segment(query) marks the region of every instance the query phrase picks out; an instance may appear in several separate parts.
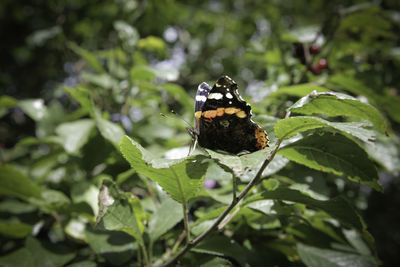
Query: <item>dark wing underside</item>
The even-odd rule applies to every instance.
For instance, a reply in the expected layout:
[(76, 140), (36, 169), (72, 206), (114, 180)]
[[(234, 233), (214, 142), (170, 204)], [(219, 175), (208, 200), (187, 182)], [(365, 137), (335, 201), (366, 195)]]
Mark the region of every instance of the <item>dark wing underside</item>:
[(268, 138), (264, 130), (251, 120), (251, 107), (240, 96), (237, 90), (237, 85), (232, 79), (227, 76), (223, 76), (217, 80), (216, 84), (209, 91), (209, 86), (204, 83), (199, 86), (198, 93), (196, 97), (196, 105), (195, 109), (196, 125), (199, 145), (205, 148), (216, 150), (222, 150), (231, 153), (236, 154), (243, 151), (253, 152), (265, 148), (268, 144)]

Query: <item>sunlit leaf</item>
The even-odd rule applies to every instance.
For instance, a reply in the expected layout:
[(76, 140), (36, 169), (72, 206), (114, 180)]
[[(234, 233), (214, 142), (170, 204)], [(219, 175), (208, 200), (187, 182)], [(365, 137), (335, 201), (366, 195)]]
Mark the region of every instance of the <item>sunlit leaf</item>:
[(327, 91), (327, 89), (321, 86), (313, 84), (298, 84), (300, 85), (296, 85), (285, 87), (281, 87), (276, 91), (270, 94), (270, 97), (274, 96), (285, 95), (301, 97), (310, 93), (315, 90), (315, 91), (319, 92), (323, 92)]
[(32, 99), (30, 100), (25, 100), (19, 101), (18, 105), (27, 115), (33, 119), (33, 120), (38, 121), (42, 120), (47, 114), (47, 108), (44, 103), (44, 99)]
[(91, 131), (95, 125), (94, 121), (90, 119), (81, 119), (83, 120), (78, 120), (71, 122), (61, 124), (56, 128), (56, 132), (61, 138), (61, 143), (66, 151), (69, 153), (74, 153), (78, 151), (87, 141), (89, 137)]
[(319, 128), (330, 127), (334, 129), (342, 132), (342, 134), (347, 134), (356, 137), (361, 140), (367, 143), (371, 143), (375, 139), (375, 135), (373, 131), (363, 128), (371, 125), (366, 123), (350, 122), (341, 122), (343, 123), (335, 122), (330, 122), (317, 117), (302, 116), (300, 117), (293, 117), (284, 119), (280, 121), (274, 125), (274, 131), (277, 138), (284, 140), (290, 138), (294, 136), (298, 133), (313, 129)]
[(101, 115), (99, 111), (95, 110), (95, 118), (96, 124), (102, 136), (107, 140), (111, 142), (114, 146), (118, 147), (125, 133), (123, 129), (117, 124), (105, 119), (101, 117)]
[(10, 108), (14, 107), (18, 104), (18, 100), (12, 97), (7, 95), (2, 95), (4, 96), (0, 96), (0, 108)]
[(302, 98), (289, 108), (293, 112), (307, 115), (324, 114), (331, 116), (345, 116), (354, 117), (371, 121), (379, 131), (385, 132), (386, 129), (385, 122), (379, 111), (370, 105), (362, 102), (350, 96), (341, 93), (325, 92), (321, 93), (313, 92)]
[(137, 172), (146, 176), (160, 185), (164, 190), (170, 194), (173, 199), (181, 203), (186, 203), (190, 198), (195, 197), (198, 193), (202, 184), (208, 164), (204, 162), (205, 158), (204, 156), (194, 156), (189, 158), (176, 160), (157, 159), (137, 143), (125, 135), (119, 148), (126, 159)]

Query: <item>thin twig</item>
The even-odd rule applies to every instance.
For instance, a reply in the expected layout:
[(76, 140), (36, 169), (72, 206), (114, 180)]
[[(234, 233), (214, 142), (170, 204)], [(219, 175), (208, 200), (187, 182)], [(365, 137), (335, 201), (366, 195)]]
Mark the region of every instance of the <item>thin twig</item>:
[(183, 216), (184, 222), (184, 226), (186, 234), (186, 239), (188, 244), (190, 241), (190, 231), (189, 227), (188, 214), (187, 207), (186, 203), (183, 203), (182, 205), (183, 209), (183, 213), (184, 217)]
[[(275, 156), (281, 144), (281, 140), (278, 140), (275, 148), (267, 159), (265, 160), (255, 176), (247, 185), (243, 191), (235, 198), (232, 201), (221, 214), (208, 229), (193, 240), (186, 244), (181, 251), (168, 261), (160, 266), (164, 267), (169, 266), (177, 260), (189, 250), (196, 245), (201, 241), (209, 234), (217, 228), (218, 226), (236, 205), (252, 188), (256, 184), (258, 183), (262, 176), (262, 174), (266, 168)], [(291, 115), (289, 110), (284, 117), (287, 118)]]

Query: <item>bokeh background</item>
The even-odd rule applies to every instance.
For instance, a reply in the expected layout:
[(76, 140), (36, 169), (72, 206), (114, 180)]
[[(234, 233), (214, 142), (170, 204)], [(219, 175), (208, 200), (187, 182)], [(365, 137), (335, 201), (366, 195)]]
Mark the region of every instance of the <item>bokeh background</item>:
[[(70, 128), (59, 126), (86, 116), (90, 113), (71, 97), (71, 88), (79, 88), (88, 93), (96, 106), (108, 120), (120, 125), (119, 129), (133, 137), (150, 150), (161, 155), (166, 150), (190, 146), (191, 139), (185, 130), (186, 125), (178, 119), (161, 117), (160, 112), (168, 114), (173, 110), (192, 124), (195, 92), (199, 83), (206, 81), (212, 84), (220, 75), (227, 74), (239, 84), (239, 91), (252, 105), (258, 121), (267, 126), (272, 117), (282, 118), (286, 108), (301, 96), (280, 94), (281, 88), (304, 83), (311, 83), (351, 94), (377, 107), (386, 119), (389, 126), (388, 136), (378, 137), (380, 153), (373, 156), (380, 171), (380, 182), (384, 188), (384, 193), (376, 192), (367, 187), (326, 182), (315, 190), (328, 195), (343, 194), (361, 211), (376, 242), (378, 254), (385, 266), (400, 266), (400, 230), (399, 160), (400, 86), (400, 3), (394, 0), (372, 1), (321, 1), (317, 0), (275, 1), (214, 0), (210, 1), (136, 0), (36, 0), (24, 1), (2, 0), (0, 4), (0, 145), (2, 162), (12, 164), (40, 184), (63, 193), (74, 201), (79, 197), (77, 184), (81, 185), (105, 175), (120, 179), (121, 187), (131, 190), (137, 186), (134, 181), (118, 175), (130, 168), (119, 155), (113, 144), (86, 124)], [(79, 238), (68, 226), (70, 218), (57, 208), (46, 213), (14, 199), (0, 195), (0, 217), (4, 222), (11, 219), (29, 225), (25, 231), (30, 233), (35, 226), (37, 239), (84, 248), (84, 243), (70, 241)], [(2, 223), (0, 243), (0, 256), (6, 256), (24, 243), (25, 235), (9, 234)], [(65, 146), (68, 135), (73, 135), (84, 128), (86, 132), (79, 136), (83, 141), (70, 147)]]

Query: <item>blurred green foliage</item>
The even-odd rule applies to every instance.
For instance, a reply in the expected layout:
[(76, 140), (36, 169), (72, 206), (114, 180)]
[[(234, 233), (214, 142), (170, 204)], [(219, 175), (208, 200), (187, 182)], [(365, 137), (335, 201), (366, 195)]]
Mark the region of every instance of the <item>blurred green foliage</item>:
[[(232, 199), (232, 178), (237, 180), (239, 190), (243, 189), (279, 139), (286, 143), (264, 173), (262, 182), (235, 208), (229, 222), (220, 233), (212, 234), (181, 258), (181, 266), (265, 266), (267, 258), (270, 266), (354, 266), (399, 265), (398, 198), (400, 162), (399, 149), (400, 91), (400, 4), (396, 1), (244, 1), (102, 0), (19, 1), (3, 0), (0, 4), (1, 59), (0, 64), (0, 266), (139, 266), (163, 263), (179, 250), (184, 224), (181, 204), (187, 205), (191, 236), (197, 236), (204, 232)], [(175, 159), (186, 156), (191, 140), (184, 122), (173, 117), (171, 109), (188, 122), (193, 122), (194, 96), (198, 84), (205, 81), (211, 84), (224, 73), (238, 82), (240, 94), (252, 105), (255, 120), (267, 131), (271, 141), (271, 149), (239, 157), (207, 151), (189, 158)], [(288, 107), (295, 116), (282, 120)], [(172, 114), (171, 118), (165, 118), (159, 113)]]

